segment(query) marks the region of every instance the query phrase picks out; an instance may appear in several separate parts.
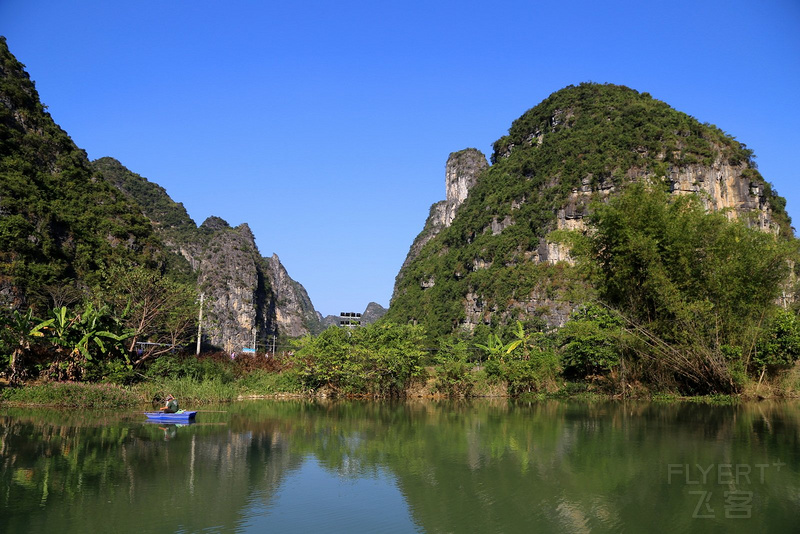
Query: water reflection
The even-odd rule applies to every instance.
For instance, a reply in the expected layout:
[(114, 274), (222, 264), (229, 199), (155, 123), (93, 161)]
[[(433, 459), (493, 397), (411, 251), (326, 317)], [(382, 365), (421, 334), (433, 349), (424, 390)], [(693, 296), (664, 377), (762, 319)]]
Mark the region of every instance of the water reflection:
[(606, 402), (586, 404), (559, 402), (519, 403), (498, 400), (476, 402), (412, 402), (406, 403), (267, 401), (237, 403), (199, 414), (195, 425), (147, 424), (139, 412), (126, 415), (15, 409), (0, 410), (0, 532), (83, 532), (87, 531), (150, 532), (260, 532), (266, 529), (302, 532), (311, 530), (405, 532), (621, 531), (704, 532), (718, 528), (727, 531), (792, 531), (800, 508), (800, 409), (797, 404), (763, 403), (734, 406)]

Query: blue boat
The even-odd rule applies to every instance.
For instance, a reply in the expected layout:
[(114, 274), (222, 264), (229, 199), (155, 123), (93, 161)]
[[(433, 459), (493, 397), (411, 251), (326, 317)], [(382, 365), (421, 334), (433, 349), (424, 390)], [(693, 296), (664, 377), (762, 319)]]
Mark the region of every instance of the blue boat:
[(162, 422), (171, 422), (176, 423), (193, 421), (197, 412), (193, 411), (180, 410), (174, 413), (156, 412), (144, 412), (148, 420)]

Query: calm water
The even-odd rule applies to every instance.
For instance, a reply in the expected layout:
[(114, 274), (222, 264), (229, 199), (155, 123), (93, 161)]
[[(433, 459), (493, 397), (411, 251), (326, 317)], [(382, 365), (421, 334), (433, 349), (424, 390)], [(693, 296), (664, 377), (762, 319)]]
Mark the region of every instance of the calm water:
[(255, 401), (221, 406), (199, 413), (195, 424), (184, 426), (148, 424), (138, 412), (123, 415), (0, 408), (0, 533), (24, 533), (356, 532), (797, 532), (800, 524), (800, 404), (762, 403), (723, 408), (692, 404), (537, 402), (412, 403)]

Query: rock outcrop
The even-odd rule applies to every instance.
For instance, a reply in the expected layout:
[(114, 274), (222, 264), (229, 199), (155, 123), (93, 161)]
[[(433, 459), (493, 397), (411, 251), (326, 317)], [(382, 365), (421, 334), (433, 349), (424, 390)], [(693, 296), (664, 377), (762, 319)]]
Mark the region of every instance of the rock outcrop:
[(468, 197), (469, 191), (477, 182), (481, 173), (488, 168), (489, 164), (484, 154), (475, 148), (468, 148), (450, 154), (445, 165), (445, 181), (446, 199), (432, 205), (423, 229), (412, 244), (395, 282), (395, 290), (409, 264), (415, 259), (426, 243), (437, 236), (443, 229), (449, 227), (456, 215), (458, 209)]
[(269, 285), (265, 284), (265, 275), (262, 260), (257, 251), (253, 235), (246, 223), (232, 229), (223, 219), (213, 217), (206, 220), (199, 229), (205, 236), (206, 245), (194, 259), (197, 263), (198, 289), (204, 294), (204, 311), (207, 318), (204, 322), (205, 336), (204, 343), (222, 348), (227, 352), (253, 346), (254, 339), (263, 343), (266, 337), (275, 333), (275, 326), (269, 313), (274, 296)]
[(317, 333), (320, 329), (318, 316), (306, 291), (303, 286), (291, 278), (275, 253), (269, 258), (265, 260), (267, 266), (268, 279), (276, 297), (274, 304), (275, 323), (279, 332), (290, 337), (298, 337), (310, 333)]
[(220, 217), (210, 217), (198, 228), (181, 203), (175, 203), (163, 188), (132, 172), (112, 158), (102, 158), (93, 162), (95, 169), (112, 184), (139, 204), (169, 252), (165, 269), (174, 275), (197, 284), (198, 291), (204, 295), (204, 344), (230, 352), (253, 346), (254, 339), (259, 350), (271, 344), (273, 336), (295, 337), (319, 331), (320, 325), (311, 300), (302, 285), (292, 279), (276, 255), (266, 258), (261, 256), (250, 228), (246, 223), (233, 228)]

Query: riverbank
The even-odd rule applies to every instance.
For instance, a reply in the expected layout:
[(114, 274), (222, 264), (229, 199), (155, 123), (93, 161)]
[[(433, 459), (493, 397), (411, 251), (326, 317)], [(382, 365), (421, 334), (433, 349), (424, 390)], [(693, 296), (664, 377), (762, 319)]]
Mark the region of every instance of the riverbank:
[[(330, 390), (303, 391), (299, 381), (290, 374), (255, 372), (233, 381), (217, 379), (166, 378), (158, 380), (150, 380), (127, 386), (104, 383), (55, 382), (30, 382), (14, 388), (5, 383), (0, 383), (0, 406), (40, 406), (82, 409), (107, 409), (130, 408), (145, 405), (159, 406), (169, 393), (180, 400), (182, 406), (201, 406), (207, 404), (251, 399), (282, 398), (335, 398), (340, 396)], [(632, 388), (626, 396), (601, 390), (588, 383), (566, 382), (548, 391), (522, 393), (514, 397), (525, 401), (574, 400), (589, 402), (629, 399), (657, 402), (692, 402), (721, 405), (770, 399), (800, 399), (800, 389), (787, 388), (785, 384), (756, 384), (737, 395), (716, 395), (686, 396), (671, 392), (655, 392)], [(429, 376), (426, 381), (417, 384), (406, 392), (404, 398), (439, 400), (453, 398), (511, 398), (503, 384), (477, 377), (467, 395), (449, 395), (436, 388), (436, 377)]]

